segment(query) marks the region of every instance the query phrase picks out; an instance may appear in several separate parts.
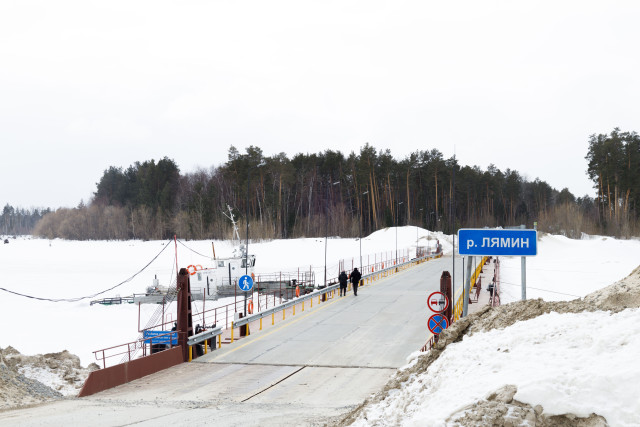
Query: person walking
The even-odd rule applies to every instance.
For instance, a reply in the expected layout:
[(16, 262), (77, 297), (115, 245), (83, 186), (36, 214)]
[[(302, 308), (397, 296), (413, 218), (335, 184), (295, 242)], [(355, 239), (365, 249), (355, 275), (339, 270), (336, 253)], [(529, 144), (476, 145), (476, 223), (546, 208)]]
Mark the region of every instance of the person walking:
[(362, 277), (356, 266), (350, 276), (350, 279), (353, 287), (354, 295), (357, 296), (357, 292), (358, 286)]
[(340, 292), (339, 296), (346, 296), (347, 289), (348, 277), (345, 271), (342, 271), (338, 277), (339, 282), (340, 286)]

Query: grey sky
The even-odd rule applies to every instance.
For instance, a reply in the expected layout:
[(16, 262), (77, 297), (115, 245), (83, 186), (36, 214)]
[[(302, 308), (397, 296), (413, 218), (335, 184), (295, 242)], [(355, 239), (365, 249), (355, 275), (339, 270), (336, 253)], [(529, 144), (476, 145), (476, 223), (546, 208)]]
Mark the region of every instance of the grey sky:
[(559, 190), (566, 186), (576, 195), (595, 194), (585, 172), (588, 135), (609, 132), (615, 127), (639, 131), (640, 96), (638, 47), (640, 2), (630, 1), (289, 1), (0, 1), (0, 136), (2, 151), (0, 204), (19, 206), (76, 206), (81, 199), (88, 201), (105, 168), (167, 156), (175, 160), (183, 173), (224, 164), (230, 144), (242, 151), (251, 144), (261, 147), (266, 155), (339, 150), (347, 154), (369, 143), (378, 149), (389, 148), (396, 159), (416, 150), (439, 149), (447, 159), (455, 151), (462, 164), (516, 169), (531, 180), (538, 177)]

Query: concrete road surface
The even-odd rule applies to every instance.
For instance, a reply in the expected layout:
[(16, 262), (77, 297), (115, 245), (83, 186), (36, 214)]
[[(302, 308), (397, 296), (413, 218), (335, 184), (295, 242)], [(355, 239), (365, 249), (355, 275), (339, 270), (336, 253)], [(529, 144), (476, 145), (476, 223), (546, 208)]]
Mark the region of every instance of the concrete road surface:
[[(427, 327), (428, 312), (426, 302), (428, 294), (439, 289), (439, 279), (443, 270), (451, 271), (452, 257), (444, 257), (400, 272), (359, 289), (357, 297), (352, 293), (306, 309), (273, 326), (265, 322), (265, 328), (259, 332), (253, 330), (250, 336), (194, 360), (113, 389), (84, 398), (61, 401), (25, 409), (0, 413), (0, 425), (90, 425), (94, 426), (155, 425), (318, 425), (331, 424), (383, 387), (396, 369), (404, 365), (409, 354), (420, 349), (430, 337)], [(462, 265), (456, 263), (456, 285), (461, 286)]]

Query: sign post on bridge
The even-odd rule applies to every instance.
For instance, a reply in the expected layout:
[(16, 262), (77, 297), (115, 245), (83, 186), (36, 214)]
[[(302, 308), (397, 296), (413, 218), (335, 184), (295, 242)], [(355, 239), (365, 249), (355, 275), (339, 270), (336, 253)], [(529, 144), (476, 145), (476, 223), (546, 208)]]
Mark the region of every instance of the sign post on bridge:
[(518, 256), (522, 257), (521, 270), (521, 278), (522, 300), (526, 300), (526, 256), (537, 256), (537, 230), (525, 229), (523, 225), (520, 229), (462, 229), (458, 230), (459, 250), (460, 255), (475, 256)]
[(435, 313), (428, 318), (428, 329), (437, 337), (442, 331), (448, 327), (450, 321), (445, 312), (449, 306), (449, 300), (445, 294), (441, 292), (434, 292), (429, 295), (427, 303), (429, 310)]
[[(238, 286), (240, 290), (244, 292), (244, 311), (243, 316), (247, 317), (247, 292), (252, 291), (254, 283), (252, 277), (248, 275), (244, 275), (239, 278), (238, 282)], [(241, 336), (246, 336), (248, 329), (248, 324), (241, 326)]]

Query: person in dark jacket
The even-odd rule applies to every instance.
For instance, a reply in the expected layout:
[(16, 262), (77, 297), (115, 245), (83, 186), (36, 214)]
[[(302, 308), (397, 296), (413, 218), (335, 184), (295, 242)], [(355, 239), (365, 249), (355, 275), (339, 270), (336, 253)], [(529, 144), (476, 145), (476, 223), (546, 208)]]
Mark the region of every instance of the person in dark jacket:
[(357, 292), (358, 286), (362, 277), (356, 266), (350, 276), (350, 279), (353, 287), (354, 295), (357, 296)]
[(346, 296), (348, 277), (345, 271), (342, 271), (338, 277), (339, 282), (340, 286), (340, 296)]

